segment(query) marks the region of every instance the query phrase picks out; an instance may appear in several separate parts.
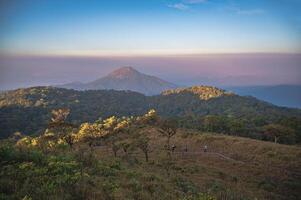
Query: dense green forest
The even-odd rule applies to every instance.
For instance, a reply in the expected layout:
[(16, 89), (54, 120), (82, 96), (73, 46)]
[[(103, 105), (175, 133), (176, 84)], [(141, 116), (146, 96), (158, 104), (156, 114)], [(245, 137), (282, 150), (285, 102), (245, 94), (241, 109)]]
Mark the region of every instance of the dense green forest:
[[(210, 200), (221, 199), (297, 199), (300, 195), (300, 156), (301, 152), (299, 147), (277, 144), (248, 139), (191, 131), (179, 128), (177, 120), (161, 118), (154, 109), (141, 116), (135, 117), (111, 117), (90, 123), (85, 122), (77, 126), (67, 121), (71, 110), (67, 108), (54, 110), (50, 113), (51, 117), (43, 133), (38, 136), (26, 136), (18, 132), (8, 138), (0, 141), (0, 199), (102, 199), (106, 200), (115, 199), (121, 200), (126, 199), (142, 200), (153, 199)], [(204, 145), (208, 146), (205, 152)]]
[(151, 109), (155, 109), (161, 117), (176, 119), (181, 127), (211, 132), (216, 132), (225, 134), (242, 136), (291, 144), (301, 142), (301, 111), (297, 109), (293, 109), (282, 107), (278, 107), (251, 97), (245, 97), (236, 95), (219, 89), (214, 87), (204, 86), (195, 87), (172, 90), (164, 92), (160, 95), (148, 97), (138, 93), (129, 91), (99, 90), (79, 91), (49, 87), (35, 87), (5, 92), (0, 95), (0, 130), (1, 138), (5, 138), (18, 131), (26, 135), (38, 135), (43, 133), (51, 116), (51, 110), (61, 108), (70, 108), (69, 122), (78, 125), (84, 122), (92, 122), (102, 118), (113, 116), (119, 117), (124, 116), (136, 116), (141, 115)]

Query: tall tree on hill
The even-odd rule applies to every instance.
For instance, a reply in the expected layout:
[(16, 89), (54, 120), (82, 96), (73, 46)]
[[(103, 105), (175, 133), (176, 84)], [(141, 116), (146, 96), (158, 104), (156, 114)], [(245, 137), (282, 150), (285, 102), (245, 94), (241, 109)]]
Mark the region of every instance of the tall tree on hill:
[(270, 124), (263, 127), (264, 133), (266, 135), (269, 137), (273, 137), (275, 143), (278, 143), (280, 139), (282, 139), (286, 138), (292, 140), (294, 140), (295, 136), (293, 129), (277, 124)]
[(70, 112), (70, 109), (66, 108), (61, 109), (53, 110), (52, 111), (52, 115), (51, 122), (54, 123), (63, 123), (66, 119)]
[(279, 124), (283, 125), (284, 126), (288, 127), (294, 130), (296, 135), (296, 142), (299, 143), (301, 142), (301, 118), (293, 117), (289, 117), (291, 118), (284, 118), (281, 120), (280, 120)]
[(117, 157), (117, 153), (121, 147), (120, 146), (120, 145), (115, 142), (112, 142), (112, 143), (111, 147), (114, 154), (114, 157)]
[(146, 136), (147, 135), (141, 134), (136, 140), (135, 142), (137, 147), (140, 149), (141, 149), (145, 156), (145, 161), (148, 162), (149, 158), (149, 152), (150, 148), (149, 143), (150, 139)]
[(51, 120), (48, 125), (48, 130), (47, 128), (46, 132), (53, 132), (70, 146), (70, 148), (72, 148), (74, 143), (75, 143), (75, 136), (73, 132), (73, 130), (75, 127), (75, 125), (70, 123), (67, 123), (66, 120), (68, 116), (70, 113), (70, 109), (68, 108), (60, 108), (62, 109), (52, 110), (52, 116)]
[(52, 116), (47, 128), (52, 129), (58, 133), (60, 133), (64, 128), (69, 127), (72, 125), (67, 123), (66, 124), (66, 120), (68, 116), (70, 113), (70, 109), (68, 108), (63, 108), (61, 109), (52, 110), (51, 112)]
[(176, 120), (170, 119), (166, 119), (168, 120), (163, 120), (159, 123), (159, 127), (158, 131), (165, 137), (167, 138), (166, 144), (166, 148), (169, 156), (171, 157), (171, 149), (170, 140), (177, 132), (178, 124)]

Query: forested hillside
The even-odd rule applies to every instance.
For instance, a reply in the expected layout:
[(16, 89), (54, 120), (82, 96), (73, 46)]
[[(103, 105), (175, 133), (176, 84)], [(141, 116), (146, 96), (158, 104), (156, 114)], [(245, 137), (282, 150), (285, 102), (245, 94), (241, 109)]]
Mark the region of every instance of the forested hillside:
[[(166, 91), (161, 95), (148, 97), (138, 93), (127, 91), (99, 90), (79, 91), (49, 87), (38, 87), (14, 90), (0, 94), (0, 132), (2, 139), (17, 131), (30, 135), (42, 133), (50, 118), (51, 109), (66, 108), (70, 109), (69, 121), (75, 124), (79, 124), (83, 122), (91, 122), (101, 118), (105, 118), (111, 116), (135, 116), (143, 114), (150, 109), (154, 109), (163, 117), (175, 118), (179, 121), (180, 126), (199, 130), (244, 136), (260, 139), (275, 139), (275, 131), (279, 138), (278, 142), (289, 143), (300, 142), (300, 123), (301, 111), (297, 109), (291, 109), (283, 107), (278, 107), (251, 97), (242, 97), (213, 87), (205, 86), (199, 86), (190, 88)], [(268, 131), (268, 124), (278, 130)], [(289, 133), (283, 136), (283, 132)]]

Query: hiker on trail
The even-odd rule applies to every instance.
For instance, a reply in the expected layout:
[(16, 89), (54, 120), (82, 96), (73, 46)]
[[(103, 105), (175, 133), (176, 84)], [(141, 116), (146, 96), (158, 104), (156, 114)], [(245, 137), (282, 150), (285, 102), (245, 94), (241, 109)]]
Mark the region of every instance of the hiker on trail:
[(206, 146), (208, 145), (204, 145), (204, 150), (203, 148), (204, 152), (207, 152), (208, 147)]
[(176, 147), (174, 144), (173, 144), (171, 148), (171, 149), (173, 153)]

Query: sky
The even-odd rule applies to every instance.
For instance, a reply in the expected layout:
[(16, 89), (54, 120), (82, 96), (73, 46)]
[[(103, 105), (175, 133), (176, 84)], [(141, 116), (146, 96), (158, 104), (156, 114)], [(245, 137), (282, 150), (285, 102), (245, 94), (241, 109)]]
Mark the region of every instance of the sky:
[(63, 83), (71, 81), (89, 81), (104, 75), (116, 68), (123, 66), (132, 65), (143, 72), (153, 74), (184, 85), (202, 82), (230, 85), (289, 84), (300, 84), (301, 68), (301, 12), (301, 0), (250, 0), (246, 1), (234, 0), (109, 0), (0, 0), (0, 88), (11, 88), (39, 84), (50, 84)]

